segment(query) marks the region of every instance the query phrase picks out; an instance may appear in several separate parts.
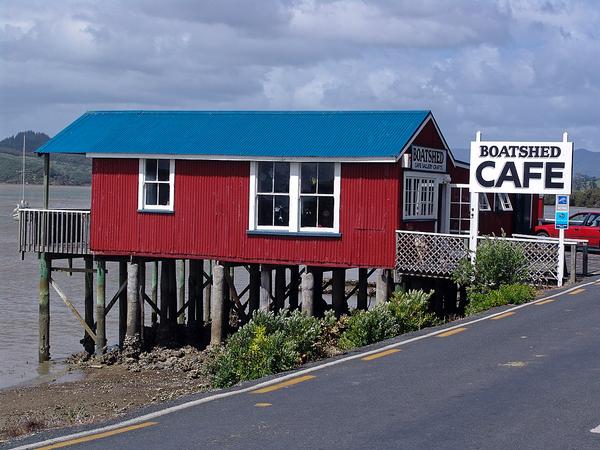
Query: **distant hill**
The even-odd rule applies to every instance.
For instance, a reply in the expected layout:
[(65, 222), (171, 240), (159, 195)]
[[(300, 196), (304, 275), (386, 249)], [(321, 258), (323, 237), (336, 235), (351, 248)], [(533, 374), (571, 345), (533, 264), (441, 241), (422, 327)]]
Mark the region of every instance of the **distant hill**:
[[(581, 148), (574, 151), (574, 174), (584, 175), (596, 178), (600, 178), (600, 152), (591, 151), (586, 149)], [(470, 149), (464, 148), (453, 148), (452, 152), (455, 158), (462, 161), (468, 162), (470, 158)]]
[[(0, 183), (21, 183), (21, 171), (22, 163), (21, 159), (23, 140), (25, 134), (26, 160), (25, 178), (27, 183), (40, 184), (43, 180), (43, 159), (33, 152), (51, 138), (47, 135), (39, 132), (25, 131), (0, 141)], [(50, 159), (50, 184), (65, 185), (89, 185), (91, 181), (91, 161), (83, 155), (53, 155)]]

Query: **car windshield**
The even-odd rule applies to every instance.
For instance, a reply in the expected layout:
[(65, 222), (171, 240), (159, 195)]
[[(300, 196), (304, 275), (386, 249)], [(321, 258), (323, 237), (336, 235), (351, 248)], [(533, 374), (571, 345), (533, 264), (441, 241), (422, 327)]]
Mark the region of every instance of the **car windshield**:
[(587, 213), (578, 213), (570, 217), (569, 221), (570, 225), (583, 225), (585, 219), (587, 215)]
[(587, 225), (589, 226), (596, 227), (600, 227), (600, 213), (591, 213), (587, 221)]

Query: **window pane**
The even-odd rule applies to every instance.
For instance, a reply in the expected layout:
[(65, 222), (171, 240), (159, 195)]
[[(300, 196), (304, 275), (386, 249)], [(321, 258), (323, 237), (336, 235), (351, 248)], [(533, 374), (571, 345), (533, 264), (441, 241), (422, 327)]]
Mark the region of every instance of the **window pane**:
[(157, 167), (157, 160), (155, 159), (149, 159), (145, 161), (145, 177), (146, 181), (155, 181), (156, 179)]
[(257, 206), (258, 210), (257, 217), (257, 224), (269, 226), (273, 225), (273, 195), (258, 195), (257, 198)]
[(169, 200), (170, 188), (169, 184), (165, 183), (162, 183), (158, 185), (158, 204), (164, 206), (169, 205)]
[(318, 226), (320, 227), (333, 228), (334, 210), (334, 197), (318, 197)]
[(170, 164), (170, 160), (160, 159), (162, 160), (158, 160), (158, 180), (161, 181), (169, 181)]
[(317, 183), (317, 163), (302, 163), (301, 168), (301, 193), (316, 193)]
[(301, 227), (316, 227), (317, 223), (317, 197), (301, 197)]
[(274, 192), (281, 193), (289, 193), (290, 168), (289, 163), (274, 163)]
[(288, 226), (289, 222), (289, 196), (284, 196), (279, 195), (274, 197), (274, 226)]
[(157, 184), (153, 183), (149, 183), (145, 185), (146, 194), (145, 199), (145, 204), (148, 205), (157, 205)]
[(334, 190), (334, 163), (319, 163), (318, 168), (318, 193), (323, 194), (333, 194)]
[(258, 162), (258, 181), (257, 192), (266, 192), (268, 193), (273, 192), (273, 162)]

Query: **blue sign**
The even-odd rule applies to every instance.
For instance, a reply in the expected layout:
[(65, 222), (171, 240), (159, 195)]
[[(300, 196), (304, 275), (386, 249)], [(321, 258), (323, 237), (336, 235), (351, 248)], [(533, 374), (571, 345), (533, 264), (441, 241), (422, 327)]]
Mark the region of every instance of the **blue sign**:
[(556, 211), (555, 214), (555, 228), (558, 229), (568, 229), (569, 225), (569, 213), (564, 211)]
[(556, 201), (557, 205), (567, 205), (569, 204), (568, 197), (567, 195), (557, 195), (557, 197)]

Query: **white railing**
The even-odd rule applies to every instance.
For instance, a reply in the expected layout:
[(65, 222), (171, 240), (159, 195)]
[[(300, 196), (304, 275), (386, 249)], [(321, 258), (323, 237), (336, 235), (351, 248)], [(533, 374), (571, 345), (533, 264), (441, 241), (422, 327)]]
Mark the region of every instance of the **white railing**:
[(27, 208), (19, 210), (19, 252), (38, 252), (80, 255), (89, 254), (90, 228), (90, 210), (48, 209), (41, 209)]
[[(470, 239), (468, 235), (434, 233), (397, 230), (396, 249), (396, 270), (399, 274), (427, 276), (443, 278), (450, 278), (461, 261), (469, 256), (468, 244)], [(543, 238), (533, 239), (479, 236), (478, 245), (489, 239), (506, 241), (521, 249), (528, 263), (529, 278), (532, 283), (542, 285), (558, 281), (558, 258), (559, 246), (556, 240)]]

